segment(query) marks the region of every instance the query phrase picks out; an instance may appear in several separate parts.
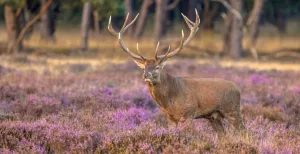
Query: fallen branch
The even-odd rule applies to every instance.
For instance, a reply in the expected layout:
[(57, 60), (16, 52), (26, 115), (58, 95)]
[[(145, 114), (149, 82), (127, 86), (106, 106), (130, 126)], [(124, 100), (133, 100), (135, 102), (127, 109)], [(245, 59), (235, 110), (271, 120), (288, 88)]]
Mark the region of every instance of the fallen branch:
[(263, 56), (261, 57), (265, 59), (268, 58), (273, 58), (271, 57), (276, 58), (287, 57), (287, 56), (295, 58), (299, 58), (300, 60), (300, 49), (295, 49), (283, 48), (278, 50), (274, 52), (273, 52), (270, 54)]
[(216, 55), (217, 51), (209, 49), (202, 48), (196, 47), (198, 46), (187, 45), (186, 48), (196, 51), (201, 51), (199, 52), (202, 56), (203, 55), (206, 57), (214, 57), (212, 56)]
[(276, 58), (280, 58), (281, 57), (288, 56), (298, 58), (300, 58), (300, 54), (292, 51), (282, 51), (284, 52), (277, 53), (273, 56)]

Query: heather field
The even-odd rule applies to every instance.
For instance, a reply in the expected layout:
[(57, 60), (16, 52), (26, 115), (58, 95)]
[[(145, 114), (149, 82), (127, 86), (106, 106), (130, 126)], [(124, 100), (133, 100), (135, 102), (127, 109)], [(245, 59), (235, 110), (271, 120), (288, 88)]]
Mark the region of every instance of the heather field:
[[(231, 67), (215, 66), (209, 63), (205, 64), (194, 60), (182, 59), (173, 60), (164, 68), (171, 74), (181, 76), (221, 78), (231, 80), (241, 87), (242, 93), (241, 103), (243, 116), (249, 132), (249, 140), (240, 137), (233, 132), (233, 127), (225, 120), (224, 122), (228, 134), (220, 141), (208, 121), (204, 119), (194, 120), (190, 119), (182, 126), (177, 127), (168, 123), (167, 118), (149, 96), (147, 88), (142, 79), (142, 71), (131, 61), (115, 63), (108, 63), (95, 66), (80, 63), (76, 64), (61, 64), (55, 73), (45, 62), (32, 61), (25, 58), (17, 58), (9, 65), (5, 65), (3, 56), (0, 71), (0, 153), (218, 153), (222, 154), (229, 153), (295, 154), (300, 153), (300, 127), (299, 123), (300, 117), (300, 70), (262, 70), (239, 67)], [(32, 65), (44, 65), (43, 69), (28, 69)]]
[[(300, 154), (300, 0), (121, 0), (0, 0), (0, 154)], [(212, 78), (199, 80), (175, 77)], [(151, 89), (151, 98), (147, 88)]]

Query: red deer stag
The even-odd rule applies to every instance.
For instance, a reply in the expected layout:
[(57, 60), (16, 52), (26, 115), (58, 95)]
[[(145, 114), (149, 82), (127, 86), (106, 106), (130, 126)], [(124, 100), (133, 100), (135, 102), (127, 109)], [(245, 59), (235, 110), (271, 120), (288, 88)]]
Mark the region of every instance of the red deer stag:
[(117, 36), (119, 43), (123, 50), (132, 57), (135, 63), (144, 70), (143, 77), (148, 86), (149, 92), (151, 96), (160, 107), (170, 120), (178, 124), (182, 124), (188, 118), (198, 119), (199, 118), (205, 118), (209, 120), (213, 128), (219, 135), (223, 135), (225, 132), (221, 120), (225, 118), (238, 130), (246, 133), (246, 131), (240, 111), (240, 88), (232, 82), (221, 79), (211, 78), (199, 78), (175, 77), (164, 71), (164, 67), (168, 59), (169, 58), (179, 53), (183, 47), (187, 45), (198, 30), (198, 27), (200, 23), (200, 19), (196, 9), (196, 19), (195, 23), (190, 20), (184, 15), (182, 15), (190, 31), (189, 37), (185, 40), (183, 30), (182, 31), (182, 36), (180, 44), (178, 48), (170, 52), (170, 46), (166, 54), (158, 56), (158, 50), (159, 42), (157, 45), (154, 59), (147, 59), (140, 52), (137, 43), (137, 48), (138, 54), (133, 53), (127, 48), (122, 39), (122, 37), (127, 28), (134, 23), (138, 16), (135, 17), (131, 23), (127, 24), (129, 14), (128, 14), (122, 27), (118, 34), (112, 27), (111, 22), (111, 16), (109, 20), (108, 29), (114, 36)]

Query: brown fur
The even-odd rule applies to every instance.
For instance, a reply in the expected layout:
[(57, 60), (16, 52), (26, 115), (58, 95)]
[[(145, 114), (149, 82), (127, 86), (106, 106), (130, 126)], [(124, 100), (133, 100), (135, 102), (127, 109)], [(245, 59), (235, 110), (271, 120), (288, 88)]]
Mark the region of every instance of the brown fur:
[(138, 15), (127, 25), (129, 14), (127, 15), (122, 29), (117, 33), (113, 28), (111, 24), (111, 16), (109, 20), (108, 30), (119, 39), (119, 43), (123, 50), (133, 58), (135, 63), (144, 70), (143, 76), (148, 85), (149, 91), (151, 96), (166, 114), (170, 120), (177, 124), (181, 124), (188, 118), (208, 118), (214, 129), (221, 135), (224, 131), (221, 120), (222, 118), (226, 118), (230, 122), (239, 130), (246, 130), (245, 126), (244, 126), (240, 111), (240, 90), (236, 85), (228, 81), (220, 79), (214, 79), (174, 77), (164, 72), (163, 68), (167, 61), (167, 59), (179, 53), (185, 45), (187, 45), (199, 29), (200, 19), (197, 10), (195, 10), (196, 18), (195, 22), (190, 21), (186, 16), (182, 14), (185, 21), (190, 30), (190, 34), (186, 40), (184, 38), (184, 33), (182, 29), (181, 41), (179, 47), (172, 51), (169, 48), (165, 55), (158, 56), (159, 41), (157, 45), (154, 59), (146, 59), (140, 52), (137, 43), (137, 50), (139, 54), (136, 54), (130, 51), (123, 41), (122, 36), (126, 29), (134, 23), (138, 16)]
[(224, 130), (221, 121), (222, 118), (224, 118), (234, 125), (235, 128), (241, 131), (245, 131), (246, 129), (243, 122), (240, 111), (240, 90), (237, 85), (229, 81), (223, 80), (224, 79), (200, 78), (174, 77), (165, 72), (162, 69), (160, 73), (160, 78), (161, 82), (155, 85), (148, 83), (149, 92), (151, 96), (160, 107), (170, 120), (178, 124), (183, 123), (186, 119), (191, 118), (195, 119), (202, 118), (210, 119), (209, 120), (213, 127), (219, 134), (223, 134)]

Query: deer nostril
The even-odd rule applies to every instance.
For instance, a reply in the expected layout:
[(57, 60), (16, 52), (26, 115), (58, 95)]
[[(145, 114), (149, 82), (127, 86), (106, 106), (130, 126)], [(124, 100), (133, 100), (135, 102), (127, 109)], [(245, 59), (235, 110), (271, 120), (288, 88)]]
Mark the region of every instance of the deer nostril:
[(148, 73), (144, 73), (144, 78), (149, 78), (153, 75), (149, 72)]

